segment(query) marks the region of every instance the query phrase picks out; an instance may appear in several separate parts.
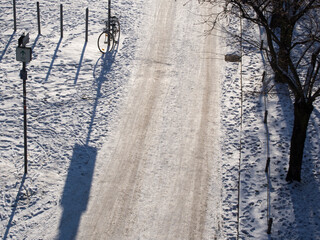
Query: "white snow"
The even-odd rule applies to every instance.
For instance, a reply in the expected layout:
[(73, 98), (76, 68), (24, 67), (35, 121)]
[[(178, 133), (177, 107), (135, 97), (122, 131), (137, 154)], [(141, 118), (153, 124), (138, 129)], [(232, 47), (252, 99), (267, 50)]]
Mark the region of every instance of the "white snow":
[[(265, 67), (258, 49), (251, 49), (245, 45), (242, 63), (224, 63), (224, 53), (240, 52), (240, 46), (222, 32), (217, 31), (211, 36), (204, 37), (203, 31), (208, 27), (202, 24), (203, 14), (214, 10), (196, 1), (166, 0), (112, 0), (112, 13), (121, 19), (121, 41), (115, 53), (102, 56), (95, 44), (107, 17), (107, 1), (90, 0), (54, 0), (40, 1), (42, 36), (37, 34), (36, 0), (17, 1), (17, 32), (13, 32), (12, 0), (1, 0), (0, 7), (0, 238), (6, 239), (94, 239), (98, 236), (105, 239), (238, 239), (320, 239), (319, 138), (319, 100), (310, 119), (301, 183), (287, 184), (285, 180), (292, 123), (292, 102), (284, 86), (274, 87), (267, 100), (271, 164), (270, 169), (271, 186), (269, 212), (267, 198), (267, 178), (265, 173), (267, 136), (264, 121), (264, 103), (261, 78)], [(30, 45), (33, 49), (33, 60), (27, 65), (28, 143), (29, 173), (24, 177), (22, 82), (18, 74), (23, 65), (14, 58), (19, 36), (24, 32), (30, 32)], [(239, 19), (229, 19), (226, 24), (230, 31), (239, 32)], [(60, 40), (60, 2), (64, 7), (64, 37)], [(85, 43), (85, 10), (89, 7), (89, 42)], [(246, 24), (243, 29), (259, 39), (259, 30)], [(273, 219), (272, 234), (266, 235), (268, 213)], [(110, 224), (106, 230), (97, 221)], [(105, 206), (111, 211), (107, 214), (102, 214)], [(241, 109), (241, 95), (244, 102)]]

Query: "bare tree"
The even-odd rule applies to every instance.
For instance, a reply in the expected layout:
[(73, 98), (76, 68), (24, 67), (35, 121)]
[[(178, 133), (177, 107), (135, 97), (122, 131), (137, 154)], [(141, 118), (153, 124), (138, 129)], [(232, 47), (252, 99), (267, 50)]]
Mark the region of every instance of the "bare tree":
[[(260, 26), (264, 31), (264, 37), (267, 43), (265, 48), (263, 49), (270, 65), (275, 74), (276, 80), (286, 84), (294, 96), (294, 124), (291, 141), (289, 167), (286, 179), (288, 181), (301, 181), (301, 170), (304, 147), (309, 119), (314, 108), (313, 104), (316, 98), (320, 96), (320, 26), (319, 22), (320, 10), (320, 0), (226, 0), (226, 7), (231, 6), (243, 18)], [(213, 5), (220, 0), (209, 0)]]

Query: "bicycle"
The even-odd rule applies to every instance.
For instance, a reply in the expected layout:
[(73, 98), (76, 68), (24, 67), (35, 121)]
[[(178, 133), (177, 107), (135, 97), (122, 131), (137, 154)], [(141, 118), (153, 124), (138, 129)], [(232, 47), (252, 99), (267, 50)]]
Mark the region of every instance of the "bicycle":
[(98, 38), (98, 43), (97, 41), (98, 47), (98, 49), (103, 53), (110, 52), (114, 49), (115, 45), (119, 44), (120, 34), (120, 24), (119, 20), (116, 16), (112, 16), (110, 19), (110, 25), (108, 20), (107, 22), (106, 20), (106, 26), (103, 31)]

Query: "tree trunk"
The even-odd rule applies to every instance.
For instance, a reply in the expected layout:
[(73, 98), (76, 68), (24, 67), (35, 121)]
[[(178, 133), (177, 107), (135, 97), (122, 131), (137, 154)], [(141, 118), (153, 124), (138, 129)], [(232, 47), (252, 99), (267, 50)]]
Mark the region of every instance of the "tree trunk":
[(304, 147), (309, 119), (311, 114), (313, 110), (313, 105), (309, 103), (304, 103), (306, 102), (297, 100), (294, 105), (294, 124), (292, 136), (291, 141), (290, 156), (289, 167), (286, 179), (286, 181), (292, 182), (293, 181), (301, 181), (301, 171), (303, 155)]
[[(292, 42), (292, 38), (294, 26), (291, 22), (288, 15), (287, 10), (285, 7), (285, 1), (281, 0), (272, 0), (272, 7), (273, 7), (271, 20), (270, 23), (270, 27), (274, 33), (277, 33), (280, 43), (277, 50), (277, 55), (278, 65), (283, 71), (287, 73), (289, 64), (288, 63), (288, 57)], [(276, 71), (275, 74), (275, 81), (277, 82), (284, 83), (281, 73)], [(279, 32), (275, 30), (279, 28)]]
[[(278, 59), (278, 64), (281, 69), (285, 72), (288, 73), (288, 68), (289, 64), (288, 60), (289, 56), (289, 50), (291, 46), (292, 43), (293, 27), (288, 19), (283, 18), (281, 22), (281, 25), (280, 30), (281, 28), (280, 37), (281, 45), (279, 46)], [(276, 82), (284, 83), (282, 82), (284, 82), (278, 74), (276, 74), (275, 78)]]

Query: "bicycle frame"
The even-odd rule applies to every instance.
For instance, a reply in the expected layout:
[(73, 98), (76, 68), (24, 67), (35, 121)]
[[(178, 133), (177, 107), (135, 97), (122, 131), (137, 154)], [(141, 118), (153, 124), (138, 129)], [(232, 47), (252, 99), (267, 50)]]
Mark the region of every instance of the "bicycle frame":
[(112, 51), (114, 49), (114, 45), (119, 43), (120, 33), (120, 24), (118, 18), (114, 16), (111, 16), (111, 0), (108, 0), (108, 20), (106, 21), (106, 25), (103, 31), (100, 35), (98, 39), (98, 47), (101, 52), (104, 53)]

